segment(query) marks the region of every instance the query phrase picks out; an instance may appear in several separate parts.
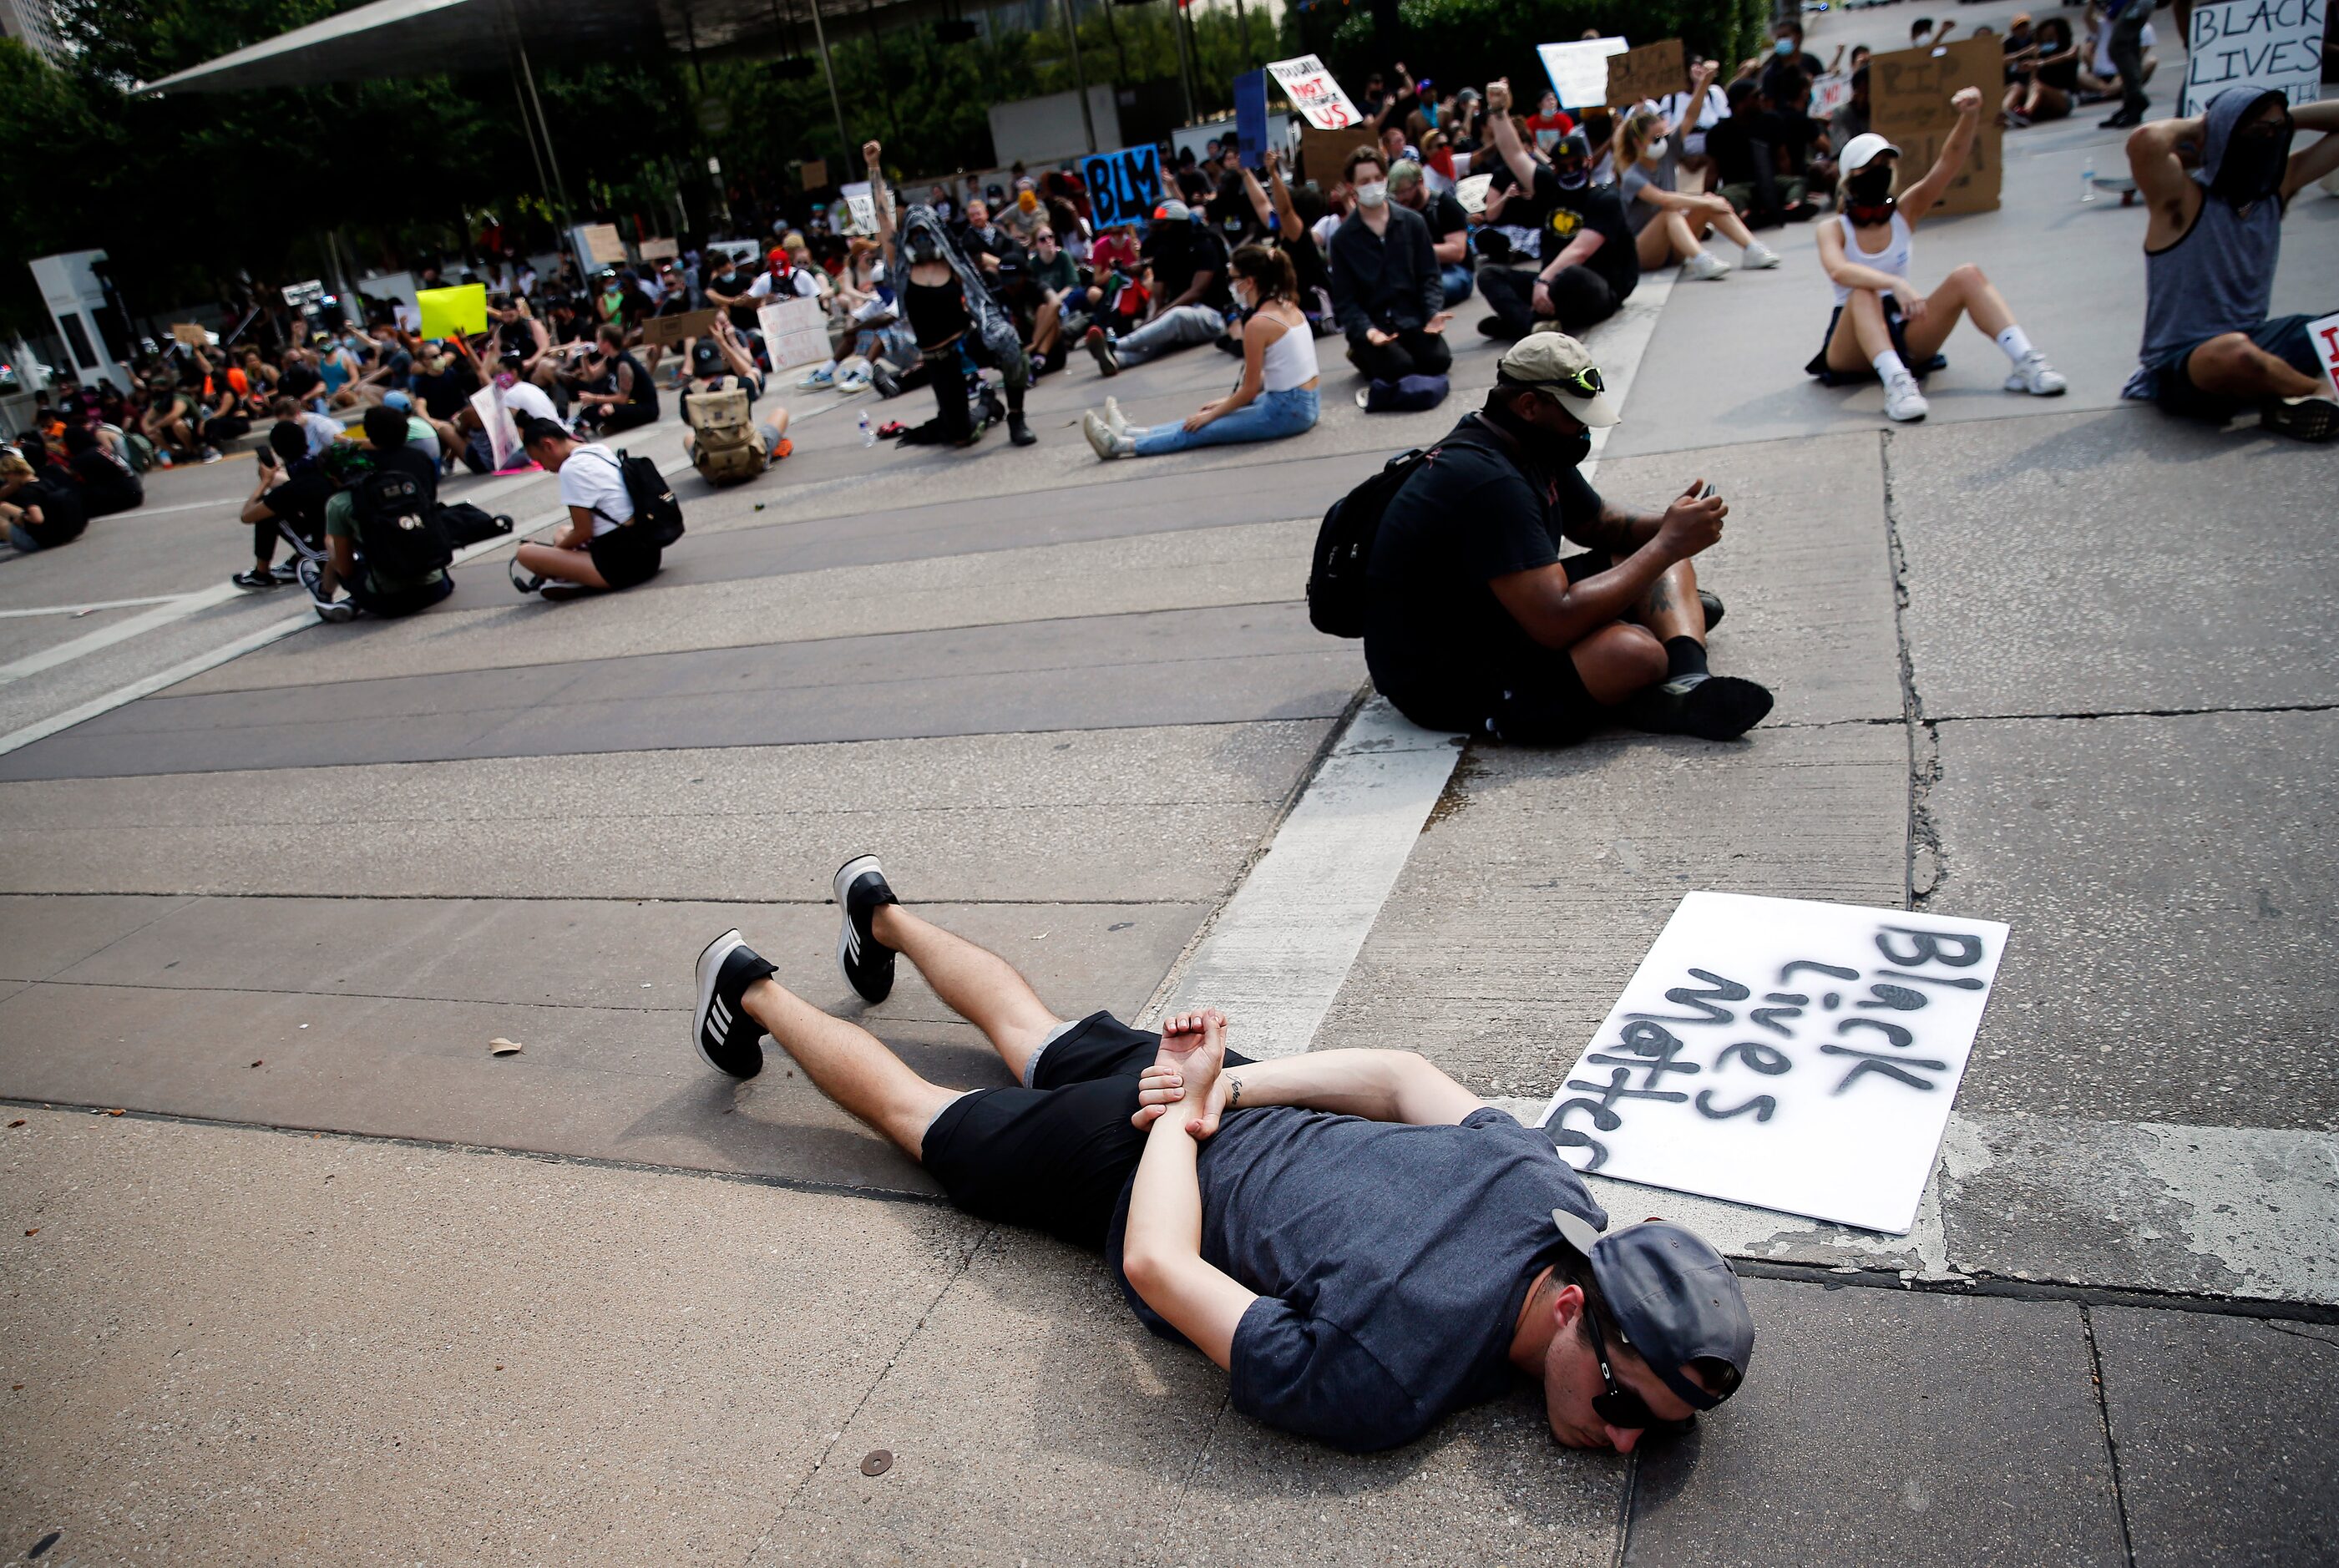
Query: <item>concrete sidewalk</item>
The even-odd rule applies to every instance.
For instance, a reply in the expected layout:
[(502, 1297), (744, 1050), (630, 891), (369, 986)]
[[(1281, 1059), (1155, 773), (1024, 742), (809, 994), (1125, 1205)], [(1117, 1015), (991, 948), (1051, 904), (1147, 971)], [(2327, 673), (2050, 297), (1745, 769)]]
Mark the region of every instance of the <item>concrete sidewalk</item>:
[[(2339, 1561), (2338, 1402), (2316, 1371), (2339, 1346), (2339, 1150), (2331, 1133), (2333, 734), (2328, 452), (2176, 427), (2116, 400), (2140, 310), (2140, 211), (2076, 203), (2079, 162), (2117, 160), (2095, 115), (2009, 135), (2004, 209), (1922, 228), (1919, 277), (1980, 261), (2074, 386), (2055, 403), (2004, 395), (1994, 346), (1959, 337), (1924, 427), (1885, 429), (1873, 392), (1827, 392), (1800, 374), (1827, 310), (1808, 228), (1773, 234), (1780, 271), (1644, 290), (1593, 342), (1626, 399), (1594, 482), (1642, 504), (1708, 477), (1732, 499), (1731, 537), (1700, 568), (1731, 605), (1714, 665), (1778, 686), (1772, 721), (1730, 747), (1617, 733), (1560, 754), (1456, 746), (1364, 707), (1359, 650), (1308, 633), (1299, 598), (1317, 516), (1387, 455), (1441, 435), (1493, 378), (1465, 307), (1452, 403), (1430, 415), (1365, 417), (1328, 344), (1323, 424), (1298, 441), (1100, 466), (1074, 422), (1109, 390), (1135, 419), (1176, 418), (1226, 386), (1232, 365), (1199, 349), (1101, 382), (1083, 360), (1032, 393), (1036, 449), (865, 450), (851, 400), (794, 395), (795, 455), (759, 484), (716, 493), (683, 478), (690, 534), (641, 590), (556, 608), (512, 596), (498, 550), (462, 565), (450, 602), (407, 623), (312, 627), (225, 657), (301, 607), (281, 596), (192, 606), (242, 557), (243, 471), (173, 475), (194, 509), (102, 522), (82, 545), (0, 572), (2, 658), (50, 662), (0, 682), (5, 728), (104, 710), (0, 755), (0, 1552), (56, 1561), (882, 1563), (2290, 1563)], [(1140, 1329), (1093, 1258), (948, 1211), (925, 1177), (778, 1063), (745, 1086), (711, 1077), (686, 1042), (691, 955), (735, 923), (812, 999), (857, 1016), (938, 1081), (1004, 1082), (983, 1041), (910, 977), (881, 1009), (849, 1008), (833, 966), (832, 868), (878, 847), (907, 895), (1018, 964), (1061, 1012), (1229, 999), (1274, 1046), (1411, 1045), (1485, 1096), (1532, 1115), (1690, 887), (1921, 908), (2012, 921), (2013, 946), (1916, 1232), (1896, 1238), (1604, 1182), (1612, 1214), (1688, 1218), (1742, 1260), (1761, 1338), (1745, 1391), (1687, 1440), (1623, 1460), (1555, 1449), (1527, 1393), (1364, 1459), (1284, 1438), (1230, 1411), (1221, 1374)], [(2291, 217), (2278, 310), (2339, 303), (2338, 201), (2309, 195)], [(1906, 11), (1818, 17), (1813, 44), (1890, 40)], [(76, 606), (153, 595), (175, 612), (101, 646), (73, 643), (152, 610)], [(525, 522), (550, 507), (543, 479), (490, 481)], [(628, 442), (673, 464), (672, 419)], [(923, 392), (871, 418), (924, 416)]]

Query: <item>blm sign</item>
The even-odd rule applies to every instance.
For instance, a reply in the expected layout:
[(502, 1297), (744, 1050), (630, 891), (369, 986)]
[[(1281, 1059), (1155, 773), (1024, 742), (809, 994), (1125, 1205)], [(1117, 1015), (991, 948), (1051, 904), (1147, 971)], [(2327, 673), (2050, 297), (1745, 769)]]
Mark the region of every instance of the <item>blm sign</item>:
[(1081, 164), (1091, 203), (1092, 222), (1100, 230), (1120, 225), (1145, 226), (1163, 194), (1158, 148), (1150, 145), (1087, 155)]
[(2187, 41), (2187, 69), (2178, 113), (2186, 116), (2202, 114), (2209, 100), (2231, 85), (2283, 93), (2293, 108), (2319, 98), (2328, 0), (2228, 0), (2222, 4), (2196, 5), (2190, 15)]

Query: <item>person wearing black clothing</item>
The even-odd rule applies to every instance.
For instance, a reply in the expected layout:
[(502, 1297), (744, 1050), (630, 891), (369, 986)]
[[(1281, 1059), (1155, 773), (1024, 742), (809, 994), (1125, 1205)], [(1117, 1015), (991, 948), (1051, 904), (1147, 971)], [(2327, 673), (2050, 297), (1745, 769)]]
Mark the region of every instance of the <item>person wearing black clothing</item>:
[(53, 462), (37, 435), (21, 437), (15, 455), (0, 454), (0, 524), (5, 524), (7, 541), (21, 552), (34, 553), (70, 542), (84, 531), (89, 518), (79, 487)]
[[(361, 525), (356, 510), (359, 490), (357, 485), (332, 492), (324, 509), (325, 559), (304, 558), (298, 572), (321, 620), (343, 623), (362, 613), (384, 619), (413, 615), (448, 597), (454, 591), (453, 578), (442, 567), (410, 578), (388, 575), (380, 563), (369, 561), (361, 553)], [(437, 501), (439, 463), (408, 443), (406, 415), (380, 405), (368, 410), (361, 424), (371, 450), (367, 457), (372, 470), (400, 472), (415, 479), (425, 517)], [(335, 598), (336, 587), (347, 589), (345, 597)]]
[[(1002, 372), (1005, 394), (1004, 414), (1012, 443), (1020, 447), (1037, 443), (1023, 414), (1024, 397), (1030, 382), (1029, 360), (1015, 326), (986, 288), (973, 265), (952, 245), (942, 222), (929, 206), (912, 206), (903, 215), (898, 232), (881, 164), (882, 144), (872, 139), (863, 148), (876, 211), (880, 241), (893, 251), (888, 264), (937, 400), (937, 418), (904, 435), (904, 444), (972, 445), (982, 434), (970, 408), (969, 361), (989, 362)], [(986, 424), (999, 409), (993, 394), (983, 388)]]
[(1540, 241), (1540, 265), (1535, 271), (1497, 267), (1481, 269), (1477, 286), (1495, 313), (1479, 323), (1488, 336), (1520, 338), (1535, 330), (1538, 321), (1555, 321), (1564, 332), (1580, 332), (1612, 316), (1637, 285), (1641, 271), (1634, 236), (1614, 189), (1591, 184), (1589, 145), (1580, 130), (1567, 133), (1554, 144), (1551, 164), (1537, 163), (1525, 149), (1505, 113), (1493, 117), (1494, 138), (1505, 163), (1494, 181), (1498, 186), (1508, 174), (1515, 183), (1501, 212), (1506, 223), (1515, 223), (1522, 199), (1534, 215)]
[(1453, 306), (1469, 298), (1473, 291), (1467, 214), (1450, 189), (1431, 193), (1419, 164), (1403, 160), (1389, 171), (1390, 199), (1421, 216), (1428, 225), (1441, 280), (1445, 305)]
[[(1719, 541), (1727, 507), (1697, 479), (1662, 514), (1632, 511), (1604, 501), (1577, 469), (1591, 448), (1591, 429), (1618, 420), (1584, 345), (1559, 333), (1534, 333), (1505, 352), (1484, 409), (1465, 418), (1388, 502), (1369, 557), (1366, 656), (1376, 687), (1415, 724), (1532, 745), (1570, 745), (1614, 717), (1648, 730), (1727, 740), (1743, 733), (1770, 710), (1771, 694), (1752, 682), (1709, 675), (1703, 643), (1719, 606), (1700, 594), (1690, 559)], [(1562, 558), (1563, 539), (1589, 547), (1586, 553)]]
[(87, 516), (94, 518), (138, 508), (143, 501), (143, 483), (122, 459), (106, 449), (94, 430), (84, 425), (69, 425), (63, 435), (69, 468), (80, 483)]
[[(239, 518), (252, 527), (255, 564), (252, 569), (232, 575), (231, 584), (246, 591), (265, 591), (294, 582), (300, 559), (322, 560), (325, 537), (324, 509), (334, 486), (309, 450), (308, 432), (298, 418), (279, 419), (270, 429), (267, 449), (259, 454), (257, 482)], [(279, 537), (294, 548), (294, 559), (280, 569), (273, 563)]]
[(583, 407), (576, 420), (580, 427), (600, 434), (609, 434), (656, 422), (660, 409), (651, 375), (625, 347), (625, 329), (612, 325), (599, 329), (595, 355), (586, 362), (579, 376), (583, 385), (575, 399)]
[(1332, 235), (1329, 258), (1335, 309), (1349, 344), (1348, 357), (1359, 372), (1374, 380), (1395, 380), (1408, 375), (1443, 375), (1451, 364), (1452, 353), (1442, 334), (1448, 317), (1430, 227), (1417, 212), (1389, 202), (1387, 175), (1378, 153), (1359, 147), (1347, 161), (1343, 175), (1357, 194), (1357, 207)]

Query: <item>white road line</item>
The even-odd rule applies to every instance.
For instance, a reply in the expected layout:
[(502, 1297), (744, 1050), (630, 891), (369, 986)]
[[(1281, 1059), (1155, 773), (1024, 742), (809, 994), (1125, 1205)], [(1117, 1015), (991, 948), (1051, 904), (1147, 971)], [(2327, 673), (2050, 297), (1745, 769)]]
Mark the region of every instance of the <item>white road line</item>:
[(0, 609), (0, 618), (14, 618), (56, 616), (78, 616), (101, 610), (175, 602), (182, 595), (164, 595), (84, 604), (8, 609)]
[(0, 666), (0, 685), (8, 684), (71, 662), (157, 628), (171, 624), (241, 596), (242, 591), (229, 584), (169, 599), (153, 609)]
[[(1257, 863), (1171, 980), (1160, 1011), (1207, 1004), (1239, 1011), (1239, 1050), (1256, 1058), (1307, 1051), (1342, 986), (1458, 760), (1461, 736), (1417, 729), (1376, 695), (1359, 710)], [(1669, 271), (1645, 278), (1615, 318), (1588, 336), (1611, 395), (1622, 405), (1671, 288)], [(1594, 431), (1594, 453), (1581, 470), (1589, 478), (1609, 432)]]
[[(0, 736), (0, 754), (5, 754), (149, 695), (167, 688), (318, 623), (312, 612), (305, 610), (252, 632), (156, 673), (125, 684), (84, 703)], [(456, 565), (486, 554), (566, 518), (565, 508), (515, 525), (514, 532), (459, 548), (453, 554)], [(230, 588), (227, 595), (240, 597), (239, 591)]]

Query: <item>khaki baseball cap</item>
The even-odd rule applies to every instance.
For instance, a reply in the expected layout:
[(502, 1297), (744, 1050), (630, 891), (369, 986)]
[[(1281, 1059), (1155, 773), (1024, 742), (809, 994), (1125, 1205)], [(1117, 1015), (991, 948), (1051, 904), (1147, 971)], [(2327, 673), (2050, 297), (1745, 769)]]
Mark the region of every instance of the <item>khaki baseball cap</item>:
[(1520, 340), (1503, 356), (1498, 365), (1499, 384), (1530, 387), (1551, 398), (1587, 428), (1616, 426), (1622, 417), (1606, 396), (1601, 375), (1587, 349), (1576, 339), (1560, 332), (1536, 332)]

